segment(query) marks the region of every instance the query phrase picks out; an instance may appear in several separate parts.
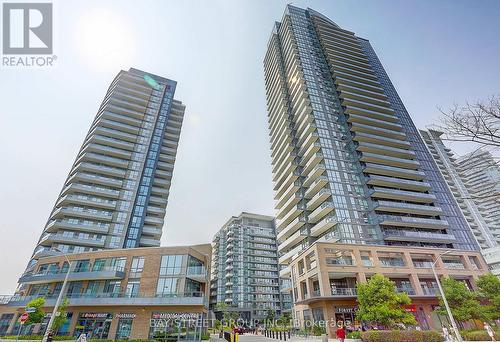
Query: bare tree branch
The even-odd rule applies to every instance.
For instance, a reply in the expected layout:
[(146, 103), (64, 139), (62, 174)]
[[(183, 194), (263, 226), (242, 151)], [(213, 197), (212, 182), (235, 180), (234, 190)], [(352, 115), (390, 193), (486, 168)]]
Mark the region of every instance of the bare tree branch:
[(444, 133), (444, 140), (465, 142), (464, 141), (479, 143), (481, 146), (500, 147), (500, 96), (492, 96), (487, 100), (479, 101), (473, 104), (467, 103), (462, 106), (455, 105), (454, 107), (448, 110), (439, 109), (443, 116), (440, 124), (436, 128)]

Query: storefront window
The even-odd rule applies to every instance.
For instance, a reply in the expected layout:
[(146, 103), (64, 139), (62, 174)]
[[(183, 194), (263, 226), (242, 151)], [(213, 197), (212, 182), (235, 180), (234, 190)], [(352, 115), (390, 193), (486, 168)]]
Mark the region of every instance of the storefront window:
[(115, 339), (129, 339), (132, 328), (133, 319), (135, 316), (135, 314), (118, 314), (119, 319), (117, 327), (116, 335)]
[(199, 313), (181, 313), (168, 312), (164, 313), (153, 313), (152, 315), (149, 338), (160, 341), (199, 341), (201, 336), (203, 316)]
[(85, 333), (87, 335), (87, 339), (107, 339), (113, 315), (110, 313), (80, 313), (76, 327), (75, 326), (74, 336), (78, 336), (82, 333)]

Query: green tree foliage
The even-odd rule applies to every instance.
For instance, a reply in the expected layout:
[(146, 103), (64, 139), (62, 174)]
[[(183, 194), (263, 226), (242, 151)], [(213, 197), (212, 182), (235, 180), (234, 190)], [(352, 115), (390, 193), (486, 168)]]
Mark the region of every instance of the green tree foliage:
[(283, 313), (277, 320), (277, 324), (281, 327), (288, 327), (290, 324), (291, 317), (290, 313), (286, 312), (287, 313)]
[(40, 297), (30, 301), (27, 305), (27, 307), (36, 309), (35, 310), (35, 312), (29, 313), (28, 319), (26, 320), (25, 324), (28, 325), (32, 324), (41, 323), (45, 315), (45, 313), (42, 309), (42, 308), (45, 303), (45, 299), (44, 297)]
[(67, 309), (68, 303), (69, 303), (67, 298), (66, 297), (58, 308), (58, 314), (54, 319), (53, 323), (52, 324), (52, 331), (57, 332), (59, 328), (63, 326), (67, 320)]
[(406, 293), (397, 293), (395, 283), (386, 277), (380, 274), (375, 274), (367, 283), (357, 283), (358, 303), (358, 310), (356, 314), (358, 320), (391, 328), (401, 323), (411, 325), (415, 325), (416, 321), (413, 315), (405, 310), (403, 306), (411, 303), (410, 299)]
[(485, 318), (491, 321), (495, 320), (500, 319), (500, 281), (497, 277), (490, 273), (480, 276), (476, 283), (478, 287), (479, 293), (479, 297), (487, 302), (487, 305), (482, 307), (483, 313), (484, 311)]
[(276, 316), (276, 313), (274, 309), (268, 308), (266, 314), (266, 319), (265, 317), (266, 324), (270, 325), (273, 324)]
[[(484, 319), (483, 310), (477, 298), (477, 294), (468, 289), (464, 282), (456, 280), (449, 277), (441, 279), (443, 290), (451, 310), (452, 314), (457, 321), (461, 322), (465, 322), (471, 319)], [(445, 315), (446, 313), (444, 302), (440, 296), (440, 306), (439, 313)]]

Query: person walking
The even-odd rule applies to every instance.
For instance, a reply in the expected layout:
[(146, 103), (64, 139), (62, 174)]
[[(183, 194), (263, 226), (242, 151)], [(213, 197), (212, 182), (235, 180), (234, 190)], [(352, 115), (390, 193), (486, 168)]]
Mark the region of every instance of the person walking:
[(344, 342), (345, 338), (346, 338), (346, 334), (345, 330), (343, 326), (340, 326), (336, 331), (336, 335), (340, 342)]
[(494, 334), (494, 332), (490, 325), (486, 322), (484, 322), (484, 328), (489, 336), (490, 336), (491, 340), (492, 341), (496, 341)]
[(82, 332), (79, 336), (77, 340), (77, 342), (85, 342), (87, 341), (87, 337), (85, 333), (86, 332)]
[(443, 325), (442, 327), (443, 337), (445, 342), (450, 342), (451, 340), (451, 338), (448, 330), (446, 326)]

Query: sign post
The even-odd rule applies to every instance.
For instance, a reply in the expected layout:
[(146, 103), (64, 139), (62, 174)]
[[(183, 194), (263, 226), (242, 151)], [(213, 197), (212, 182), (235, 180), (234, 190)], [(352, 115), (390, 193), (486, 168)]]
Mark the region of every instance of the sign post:
[(19, 317), (19, 321), (21, 326), (19, 326), (18, 333), (16, 338), (16, 342), (18, 342), (20, 333), (21, 331), (22, 326), (27, 320), (29, 316), (29, 314), (30, 313), (26, 312)]

